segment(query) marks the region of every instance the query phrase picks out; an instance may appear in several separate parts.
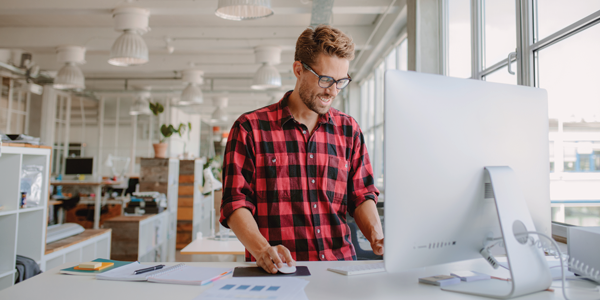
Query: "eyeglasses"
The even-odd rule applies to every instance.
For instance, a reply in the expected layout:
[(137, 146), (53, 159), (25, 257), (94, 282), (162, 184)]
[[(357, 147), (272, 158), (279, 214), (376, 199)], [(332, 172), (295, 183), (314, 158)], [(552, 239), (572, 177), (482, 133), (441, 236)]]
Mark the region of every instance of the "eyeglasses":
[(319, 79), (318, 83), (321, 88), (328, 88), (335, 84), (337, 89), (340, 90), (344, 88), (350, 83), (352, 79), (350, 78), (343, 78), (336, 81), (335, 79), (329, 76), (325, 76), (319, 75), (314, 71), (306, 64), (302, 62), (302, 65), (316, 76), (320, 78)]

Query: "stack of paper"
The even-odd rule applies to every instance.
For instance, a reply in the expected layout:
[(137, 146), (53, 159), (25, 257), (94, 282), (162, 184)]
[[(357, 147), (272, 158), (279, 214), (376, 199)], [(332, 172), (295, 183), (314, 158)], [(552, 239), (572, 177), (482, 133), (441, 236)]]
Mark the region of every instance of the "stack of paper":
[(215, 300), (244, 298), (278, 300), (306, 300), (308, 299), (304, 291), (305, 286), (308, 284), (308, 281), (296, 278), (251, 278), (246, 277), (242, 278), (234, 278), (221, 280), (215, 283), (213, 287), (193, 299), (196, 300)]

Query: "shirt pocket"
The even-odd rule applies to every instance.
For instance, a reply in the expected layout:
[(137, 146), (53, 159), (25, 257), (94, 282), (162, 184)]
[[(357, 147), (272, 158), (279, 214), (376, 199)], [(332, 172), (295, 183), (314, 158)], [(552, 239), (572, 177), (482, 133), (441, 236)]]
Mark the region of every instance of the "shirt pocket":
[(332, 191), (334, 196), (329, 198), (335, 203), (344, 202), (348, 201), (347, 200), (346, 194), (347, 192), (348, 176), (349, 165), (347, 161), (343, 158), (338, 157), (334, 156), (330, 156), (328, 160), (328, 165), (326, 170), (327, 184), (327, 191), (329, 195)]
[(290, 198), (290, 185), (288, 155), (265, 154), (257, 155), (256, 172), (256, 192), (258, 197), (269, 202), (277, 202), (283, 198)]

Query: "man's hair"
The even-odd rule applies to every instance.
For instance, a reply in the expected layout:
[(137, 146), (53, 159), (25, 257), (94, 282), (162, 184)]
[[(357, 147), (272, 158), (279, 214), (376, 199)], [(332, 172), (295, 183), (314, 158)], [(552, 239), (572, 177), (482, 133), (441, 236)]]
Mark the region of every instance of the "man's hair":
[(322, 53), (340, 58), (348, 59), (350, 61), (354, 59), (354, 43), (351, 38), (339, 30), (328, 25), (319, 25), (316, 29), (308, 28), (301, 34), (296, 43), (295, 56), (295, 61), (300, 61), (311, 66), (313, 65), (318, 55)]

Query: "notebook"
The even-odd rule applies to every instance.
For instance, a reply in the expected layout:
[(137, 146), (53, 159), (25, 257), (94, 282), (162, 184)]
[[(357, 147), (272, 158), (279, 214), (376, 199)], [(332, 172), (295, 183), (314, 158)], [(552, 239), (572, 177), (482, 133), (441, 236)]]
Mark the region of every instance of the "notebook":
[(165, 268), (145, 273), (134, 275), (134, 271), (147, 267), (149, 265), (141, 265), (138, 261), (128, 265), (97, 275), (96, 278), (102, 280), (131, 281), (144, 281), (162, 283), (193, 285), (205, 285), (221, 278), (231, 272), (231, 268), (196, 267), (189, 266), (184, 264), (180, 264)]
[(114, 265), (100, 270), (79, 270), (76, 266), (69, 268), (62, 269), (58, 272), (62, 274), (75, 275), (93, 276), (107, 272), (114, 269), (130, 264), (132, 264), (132, 262), (117, 261), (113, 260), (103, 259), (95, 259), (94, 262), (109, 263), (114, 263)]

